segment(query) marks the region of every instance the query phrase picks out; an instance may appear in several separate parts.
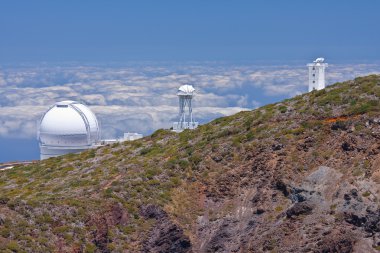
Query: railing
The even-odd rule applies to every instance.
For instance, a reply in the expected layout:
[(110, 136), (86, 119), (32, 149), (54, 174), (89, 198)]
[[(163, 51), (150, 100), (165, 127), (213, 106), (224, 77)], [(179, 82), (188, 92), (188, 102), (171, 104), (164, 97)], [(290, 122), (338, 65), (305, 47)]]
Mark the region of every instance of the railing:
[(173, 130), (176, 131), (181, 131), (187, 129), (196, 129), (198, 127), (199, 123), (197, 122), (174, 122), (173, 125)]

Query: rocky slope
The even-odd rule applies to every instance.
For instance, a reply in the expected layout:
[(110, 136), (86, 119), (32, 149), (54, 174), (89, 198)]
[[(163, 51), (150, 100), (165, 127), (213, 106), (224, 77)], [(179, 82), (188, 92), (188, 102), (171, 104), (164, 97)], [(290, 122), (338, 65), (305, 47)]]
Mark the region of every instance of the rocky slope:
[(321, 91), (316, 91), (254, 110), (215, 120), (192, 131), (177, 134), (162, 129), (141, 140), (108, 146), (78, 154), (55, 158), (0, 172), (0, 252), (378, 252), (380, 248), (380, 102), (380, 76), (373, 75), (333, 85)]

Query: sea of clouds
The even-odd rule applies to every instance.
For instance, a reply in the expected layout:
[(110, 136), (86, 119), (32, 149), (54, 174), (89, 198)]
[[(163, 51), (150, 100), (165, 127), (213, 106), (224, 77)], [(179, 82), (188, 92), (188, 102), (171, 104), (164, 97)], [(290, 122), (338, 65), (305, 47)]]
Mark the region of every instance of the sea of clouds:
[[(85, 103), (94, 111), (101, 123), (103, 138), (112, 138), (121, 136), (123, 132), (136, 132), (148, 134), (159, 128), (169, 128), (178, 116), (178, 103), (176, 93), (178, 86), (185, 84), (191, 84), (196, 88), (197, 94), (194, 100), (194, 115), (197, 121), (204, 123), (221, 116), (234, 114), (242, 110), (252, 109), (267, 103), (278, 101), (307, 91), (307, 69), (305, 64), (276, 65), (243, 64), (237, 65), (222, 63), (161, 63), (137, 63), (101, 65), (72, 64), (49, 64), (6, 66), (0, 66), (0, 137), (15, 138), (35, 138), (37, 125), (40, 118), (49, 107), (57, 101), (64, 100), (73, 100)], [(331, 64), (327, 70), (327, 83), (329, 84), (354, 78), (363, 75), (380, 73), (380, 64)]]

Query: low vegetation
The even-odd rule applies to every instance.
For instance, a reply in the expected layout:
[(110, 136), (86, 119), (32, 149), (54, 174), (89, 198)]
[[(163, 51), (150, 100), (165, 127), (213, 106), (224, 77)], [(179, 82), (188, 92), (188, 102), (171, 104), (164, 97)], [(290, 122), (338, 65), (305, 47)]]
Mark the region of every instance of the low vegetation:
[[(337, 130), (348, 129), (370, 136), (370, 131), (366, 132), (365, 123), (371, 115), (380, 115), (380, 76), (373, 75), (333, 85), (321, 91), (315, 91), (275, 104), (217, 119), (192, 131), (186, 130), (179, 134), (162, 129), (140, 140), (107, 146), (77, 154), (72, 154), (0, 172), (0, 252), (51, 252), (59, 250), (77, 252), (120, 252), (125, 249), (134, 252), (141, 250), (141, 243), (155, 222), (142, 217), (140, 207), (148, 205), (160, 206), (191, 238), (195, 228), (195, 220), (207, 209), (202, 201), (205, 197), (216, 198), (221, 190), (215, 186), (215, 182), (222, 184), (221, 178), (230, 170), (248, 160), (249, 156), (267, 148), (274, 151), (289, 147), (283, 159), (298, 173), (302, 173), (319, 164), (336, 164), (339, 155), (334, 146), (313, 152), (305, 139), (312, 137), (313, 146), (324, 145), (333, 131), (332, 124)], [(343, 173), (351, 173), (356, 176), (370, 176), (372, 167), (359, 162), (356, 167), (353, 159), (351, 172), (347, 169)], [(215, 220), (231, 212), (234, 206), (226, 206), (218, 210), (207, 210)], [(275, 216), (287, 208), (286, 203), (274, 207)], [(234, 194), (227, 185), (223, 195)], [(362, 197), (370, 197), (369, 191)], [(338, 116), (343, 118), (334, 121)]]

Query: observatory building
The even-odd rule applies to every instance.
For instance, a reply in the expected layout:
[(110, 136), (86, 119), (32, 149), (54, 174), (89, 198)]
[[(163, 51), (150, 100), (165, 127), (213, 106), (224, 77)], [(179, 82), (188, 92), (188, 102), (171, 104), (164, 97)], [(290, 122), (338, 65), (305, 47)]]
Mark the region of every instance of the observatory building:
[(193, 118), (192, 109), (192, 99), (194, 95), (195, 91), (194, 87), (191, 85), (181, 85), (178, 90), (177, 95), (179, 99), (179, 121), (173, 123), (173, 131), (178, 132), (180, 132), (186, 129), (194, 129), (198, 127), (198, 122), (195, 122)]
[(318, 58), (312, 63), (307, 64), (307, 65), (309, 69), (309, 92), (310, 92), (314, 90), (320, 90), (325, 88), (325, 68), (328, 67), (328, 63), (324, 63), (324, 58)]
[(86, 106), (80, 103), (73, 101), (63, 101), (55, 104), (49, 108), (42, 117), (39, 123), (37, 136), (39, 143), (41, 160), (70, 153), (77, 153), (93, 147), (100, 141), (100, 128), (95, 114)]

